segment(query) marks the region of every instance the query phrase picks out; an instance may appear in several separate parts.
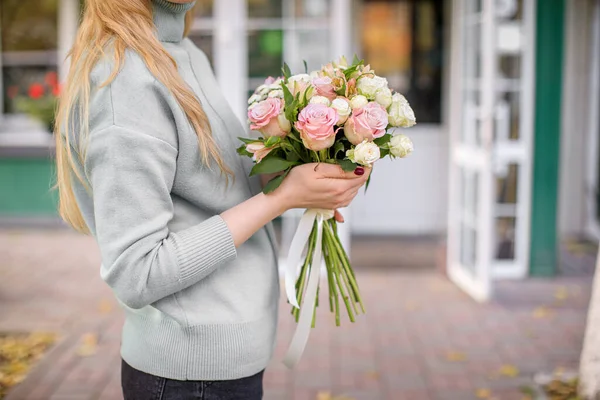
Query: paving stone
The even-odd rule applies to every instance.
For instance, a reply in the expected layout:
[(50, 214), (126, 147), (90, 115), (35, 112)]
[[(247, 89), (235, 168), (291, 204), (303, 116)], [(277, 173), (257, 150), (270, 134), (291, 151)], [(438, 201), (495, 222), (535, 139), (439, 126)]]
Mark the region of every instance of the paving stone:
[[(335, 327), (327, 307), (318, 307), (317, 326), (312, 332), (304, 358), (294, 371), (280, 363), (295, 329), (288, 305), (281, 299), (277, 347), (264, 379), (265, 400), (316, 400), (319, 392), (329, 392), (334, 396), (346, 395), (356, 400), (475, 400), (477, 388), (489, 388), (494, 396), (501, 400), (521, 399), (519, 388), (528, 384), (535, 372), (577, 367), (592, 279), (583, 273), (550, 279), (498, 282), (495, 286), (495, 299), (486, 305), (474, 302), (433, 268), (418, 269), (406, 263), (411, 259), (428, 260), (435, 251), (426, 245), (400, 241), (392, 248), (403, 256), (398, 258), (396, 268), (389, 265), (394, 253), (387, 248), (382, 251), (376, 240), (354, 247), (353, 259), (357, 261), (357, 275), (368, 314), (359, 316), (353, 325), (344, 319), (342, 327)], [(5, 400), (121, 400), (119, 347), (123, 316), (114, 299), (112, 292), (99, 277), (99, 254), (92, 239), (63, 230), (25, 231), (0, 231), (0, 332), (27, 331), (49, 331), (59, 333), (60, 339), (22, 383), (11, 391)], [(97, 352), (85, 358), (78, 354), (81, 337), (88, 332), (98, 336)], [(520, 370), (517, 377), (496, 376), (502, 365), (512, 365)], [(559, 288), (567, 288), (569, 296), (558, 304), (553, 296)], [(534, 310), (545, 306), (551, 312), (541, 318), (534, 318)], [(463, 360), (447, 359), (449, 354), (462, 354)]]

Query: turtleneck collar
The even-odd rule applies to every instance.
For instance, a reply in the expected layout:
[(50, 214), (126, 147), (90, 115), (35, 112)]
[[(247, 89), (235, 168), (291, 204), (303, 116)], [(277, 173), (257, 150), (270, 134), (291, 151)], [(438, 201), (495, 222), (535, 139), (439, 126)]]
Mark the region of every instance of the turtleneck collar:
[(152, 0), (153, 6), (153, 19), (157, 30), (158, 40), (165, 42), (180, 42), (183, 38), (185, 26), (185, 14), (193, 7), (195, 2), (181, 4), (175, 3), (165, 0)]

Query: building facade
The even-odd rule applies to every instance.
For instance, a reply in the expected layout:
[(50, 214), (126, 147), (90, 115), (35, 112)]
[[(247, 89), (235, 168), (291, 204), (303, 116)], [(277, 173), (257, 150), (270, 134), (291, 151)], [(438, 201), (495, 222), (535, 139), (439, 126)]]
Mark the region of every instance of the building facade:
[[(207, 53), (222, 87), (238, 117), (245, 120), (246, 98), (266, 77), (278, 75), (283, 61), (300, 73), (305, 60), (311, 70), (340, 55), (358, 54), (411, 101), (419, 124), (409, 132), (417, 151), (407, 160), (378, 163), (367, 196), (361, 194), (347, 213), (352, 234), (447, 236), (449, 274), (475, 298), (488, 298), (495, 278), (521, 278), (531, 275), (552, 275), (557, 271), (559, 237), (578, 235), (600, 238), (599, 163), (600, 0), (229, 0), (198, 0), (197, 14), (190, 37)], [(0, 123), (0, 215), (5, 221), (52, 215), (55, 199), (48, 185), (51, 151), (42, 127), (20, 117), (16, 92), (46, 78), (49, 70), (64, 76), (63, 59), (72, 42), (80, 8), (80, 0), (3, 0), (0, 6), (2, 48), (0, 104), (4, 117)]]

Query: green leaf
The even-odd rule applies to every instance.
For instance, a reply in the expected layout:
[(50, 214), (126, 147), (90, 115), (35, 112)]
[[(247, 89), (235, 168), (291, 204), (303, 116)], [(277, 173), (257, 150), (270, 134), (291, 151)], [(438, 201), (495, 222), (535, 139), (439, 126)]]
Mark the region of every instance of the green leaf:
[(380, 158), (383, 158), (389, 155), (390, 154), (390, 150), (387, 148), (380, 148)]
[(346, 96), (347, 85), (346, 81), (344, 81), (343, 86), (338, 90), (337, 94), (342, 96)]
[(243, 145), (236, 149), (236, 150), (239, 155), (244, 156), (252, 157), (253, 155), (253, 154), (247, 151), (245, 145)]
[(246, 144), (249, 144), (257, 142), (261, 142), (264, 140), (261, 138), (246, 138), (238, 137), (239, 140)]
[(381, 137), (373, 140), (373, 141), (377, 146), (381, 147), (388, 143), (393, 135), (389, 134), (386, 133)]
[(285, 173), (276, 177), (272, 179), (267, 183), (263, 189), (263, 193), (266, 194), (270, 193), (277, 189), (281, 184), (289, 172), (290, 170), (289, 168)]
[(272, 136), (267, 139), (265, 143), (264, 143), (266, 147), (270, 147), (275, 145), (281, 141), (281, 138), (276, 136)]
[(358, 165), (347, 159), (343, 160), (339, 160), (339, 164), (344, 171), (347, 172), (351, 172), (355, 170)]
[(334, 151), (333, 158), (336, 159), (339, 152), (343, 152), (343, 156), (345, 156), (345, 152), (344, 151), (345, 147), (343, 143), (339, 141), (335, 143), (334, 147)]
[(257, 174), (267, 174), (280, 172), (285, 170), (300, 163), (294, 161), (290, 161), (277, 157), (266, 157), (260, 162), (254, 165), (250, 173), (250, 177)]
[(308, 75), (308, 68), (306, 60), (303, 60), (304, 67), (306, 75), (307, 73)]
[(287, 85), (282, 82), (281, 84), (284, 95), (285, 104), (286, 108), (290, 107), (294, 99), (293, 95), (287, 86)]
[(284, 63), (282, 70), (284, 77), (287, 79), (292, 76), (291, 71), (287, 63)]
[(352, 64), (355, 65), (359, 64), (360, 62), (361, 64), (361, 60), (358, 58), (357, 54), (354, 54), (353, 60)]

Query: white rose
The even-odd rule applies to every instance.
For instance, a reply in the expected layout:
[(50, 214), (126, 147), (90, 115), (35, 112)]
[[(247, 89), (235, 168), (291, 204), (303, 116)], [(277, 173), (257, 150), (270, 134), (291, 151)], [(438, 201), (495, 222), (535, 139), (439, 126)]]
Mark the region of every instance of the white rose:
[(405, 97), (398, 93), (395, 93), (392, 98), (392, 103), (388, 111), (388, 120), (390, 124), (395, 127), (402, 127), (407, 128), (416, 125), (416, 120), (414, 112)]
[(342, 125), (348, 118), (351, 112), (350, 104), (344, 99), (340, 98), (336, 98), (331, 102), (331, 107), (336, 110), (338, 114), (338, 118), (337, 125)]
[(366, 140), (359, 144), (353, 149), (347, 151), (346, 156), (353, 162), (357, 164), (369, 167), (380, 158), (380, 148), (374, 143)]
[(323, 104), (327, 106), (330, 106), (331, 104), (330, 100), (327, 98), (323, 96), (315, 95), (310, 99), (309, 103), (314, 104)]
[(359, 78), (357, 83), (357, 87), (359, 94), (363, 95), (370, 100), (374, 100), (376, 94), (379, 89), (387, 88), (388, 84), (387, 79), (377, 76), (372, 77), (368, 76), (364, 76)]
[(284, 93), (282, 89), (277, 89), (269, 92), (268, 97), (275, 98), (279, 98), (283, 99), (284, 97)]
[(405, 135), (402, 134), (394, 136), (390, 139), (389, 145), (390, 147), (390, 153), (396, 157), (403, 158), (409, 155), (413, 152), (414, 148), (413, 144), (410, 138)]
[(386, 87), (382, 88), (377, 91), (375, 97), (375, 101), (381, 105), (386, 109), (392, 104), (392, 93), (390, 89)]
[(355, 95), (350, 101), (350, 105), (352, 109), (362, 108), (368, 104), (368, 100), (365, 96), (361, 95)]

